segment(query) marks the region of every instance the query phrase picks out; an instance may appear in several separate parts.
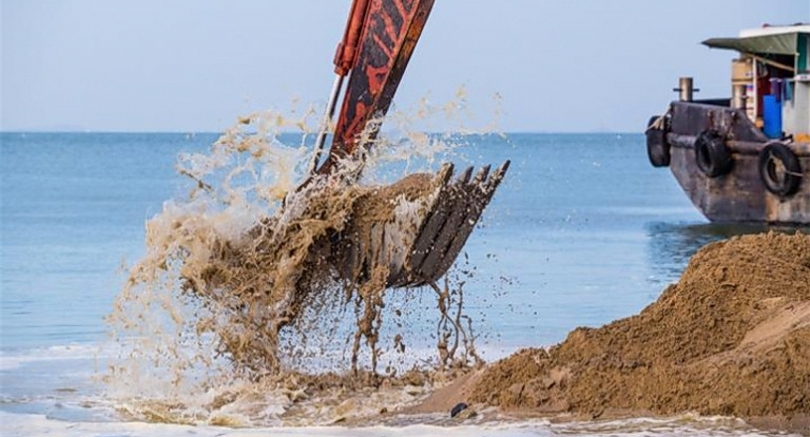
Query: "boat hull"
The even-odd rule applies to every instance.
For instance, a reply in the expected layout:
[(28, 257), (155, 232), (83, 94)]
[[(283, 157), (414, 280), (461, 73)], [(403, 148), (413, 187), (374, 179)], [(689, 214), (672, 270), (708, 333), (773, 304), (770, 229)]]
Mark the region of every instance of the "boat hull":
[[(798, 176), (798, 187), (788, 194), (776, 194), (767, 188), (761, 171), (763, 150), (777, 142), (767, 138), (745, 115), (741, 110), (724, 106), (678, 101), (671, 104), (664, 130), (665, 145), (669, 160), (668, 164), (674, 177), (699, 211), (712, 222), (731, 223), (761, 223), (795, 225), (810, 225), (810, 143), (779, 141), (781, 147), (789, 151), (798, 163), (798, 171), (789, 172), (794, 179)], [(706, 171), (706, 165), (698, 162), (700, 154), (696, 150), (699, 140), (707, 131), (713, 134), (730, 161), (725, 169), (715, 174)], [(651, 137), (648, 129), (648, 146)]]
[[(757, 155), (732, 153), (733, 165), (732, 171), (724, 175), (712, 178), (705, 175), (697, 165), (694, 148), (680, 147), (671, 147), (670, 169), (675, 178), (693, 203), (707, 219), (713, 222), (757, 222), (777, 224), (810, 224), (810, 183), (802, 183), (798, 192), (789, 197), (781, 198), (766, 189), (759, 174)], [(803, 181), (810, 181), (810, 156), (798, 156), (800, 164), (804, 170)]]

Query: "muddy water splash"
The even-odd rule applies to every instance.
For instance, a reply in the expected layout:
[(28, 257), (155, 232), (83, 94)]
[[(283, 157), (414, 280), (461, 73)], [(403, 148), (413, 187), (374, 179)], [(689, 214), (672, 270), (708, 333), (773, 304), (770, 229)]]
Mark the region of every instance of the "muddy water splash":
[[(411, 200), (436, 189), (429, 174), (413, 174), (389, 186), (378, 185), (386, 176), (374, 172), (374, 164), (417, 156), (430, 163), (436, 155), (454, 148), (448, 139), (413, 133), (399, 112), (393, 121), (403, 134), (394, 140), (378, 138), (363, 172), (363, 184), (344, 184), (321, 178), (296, 191), (309, 158), (305, 142), (312, 137), (313, 111), (308, 111), (298, 120), (275, 113), (257, 113), (245, 118), (215, 142), (209, 153), (181, 155), (177, 171), (194, 182), (186, 199), (166, 202), (162, 212), (146, 223), (146, 255), (129, 270), (129, 277), (109, 318), (115, 340), (121, 347), (121, 356), (112, 362), (106, 380), (111, 398), (126, 401), (117, 406), (127, 416), (154, 421), (242, 425), (292, 420), (292, 413), (326, 409), (341, 417), (389, 389), (389, 402), (407, 402), (447, 376), (479, 363), (473, 344), (472, 320), (463, 314), (462, 280), (386, 296), (384, 268), (376, 269), (361, 283), (346, 283), (335, 270), (334, 239), (344, 231), (356, 236), (369, 235), (369, 226)], [(414, 303), (435, 309), (437, 349), (434, 359), (408, 360), (406, 332), (408, 313)], [(279, 141), (280, 132), (292, 129), (301, 132), (302, 144), (292, 147)], [(356, 175), (357, 169), (346, 165), (342, 171)], [(387, 359), (384, 368), (379, 368), (381, 356)]]

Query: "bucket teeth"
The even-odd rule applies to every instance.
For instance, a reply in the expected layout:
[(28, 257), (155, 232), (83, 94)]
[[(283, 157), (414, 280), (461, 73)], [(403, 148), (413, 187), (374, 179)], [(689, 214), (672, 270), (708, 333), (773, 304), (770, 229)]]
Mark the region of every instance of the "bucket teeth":
[(452, 166), (442, 167), (447, 174), (440, 171), (441, 184), (437, 197), (425, 214), (401, 265), (393, 266), (388, 278), (387, 287), (417, 287), (437, 280), (451, 267), (508, 169), (510, 162), (506, 161), (490, 174), (490, 165), (483, 167), (472, 177), (473, 167), (466, 168), (457, 179), (451, 181)]

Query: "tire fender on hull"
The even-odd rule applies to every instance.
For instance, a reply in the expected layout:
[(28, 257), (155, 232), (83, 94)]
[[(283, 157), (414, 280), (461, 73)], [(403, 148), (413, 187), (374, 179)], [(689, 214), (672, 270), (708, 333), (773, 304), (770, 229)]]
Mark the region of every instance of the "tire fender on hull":
[(777, 141), (769, 143), (760, 151), (758, 161), (758, 168), (760, 177), (766, 189), (773, 194), (782, 198), (790, 196), (797, 192), (801, 183), (802, 177), (802, 170), (801, 165), (796, 155), (784, 144)]
[(733, 166), (733, 160), (723, 137), (719, 132), (710, 129), (702, 132), (697, 136), (694, 144), (695, 158), (698, 168), (708, 177), (713, 178), (721, 176), (730, 172)]
[(666, 137), (668, 132), (666, 125), (666, 119), (659, 122), (660, 116), (652, 116), (649, 120), (647, 126), (647, 130), (645, 131), (647, 152), (650, 163), (655, 167), (665, 167), (669, 166), (671, 157), (670, 152), (670, 145), (667, 141)]

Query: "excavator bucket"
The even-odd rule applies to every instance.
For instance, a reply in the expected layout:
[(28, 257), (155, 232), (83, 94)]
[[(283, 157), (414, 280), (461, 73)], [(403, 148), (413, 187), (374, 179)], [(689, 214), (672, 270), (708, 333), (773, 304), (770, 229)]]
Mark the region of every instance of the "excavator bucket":
[[(435, 174), (410, 175), (398, 182), (369, 192), (367, 202), (389, 202), (397, 198), (402, 204), (393, 209), (393, 214), (379, 214), (375, 217), (361, 217), (362, 211), (356, 211), (351, 223), (335, 238), (332, 259), (343, 278), (357, 284), (381, 279), (375, 276), (383, 275), (385, 287), (413, 287), (431, 283), (444, 275), (455, 260), (504, 176), (509, 164), (508, 160), (490, 174), (490, 167), (486, 166), (473, 175), (472, 166), (454, 178), (452, 164), (446, 164)], [(381, 119), (387, 111), (432, 8), (434, 0), (354, 0), (343, 42), (339, 44), (335, 59), (335, 71), (338, 76), (329, 106), (330, 118), (343, 76), (349, 74), (349, 78), (328, 156), (314, 172), (323, 175), (333, 174), (341, 161), (355, 157), (362, 159), (362, 149), (368, 147), (377, 134), (378, 125), (369, 122)], [(408, 189), (417, 180), (427, 189), (418, 190)]]
[[(340, 236), (335, 250), (338, 269), (344, 279), (356, 284), (377, 281), (388, 287), (414, 287), (428, 284), (437, 280), (451, 267), (508, 169), (509, 160), (490, 174), (489, 165), (479, 169), (473, 177), (473, 167), (469, 167), (454, 178), (452, 164), (447, 163), (435, 174), (418, 174), (410, 175), (391, 185), (371, 192), (370, 199), (361, 200), (357, 210), (367, 215), (384, 218), (369, 221), (364, 217), (356, 217)], [(390, 204), (392, 200), (395, 204), (391, 215), (379, 214), (373, 204)], [(413, 191), (414, 182), (421, 180), (424, 189)], [(374, 277), (382, 272), (383, 278)]]

